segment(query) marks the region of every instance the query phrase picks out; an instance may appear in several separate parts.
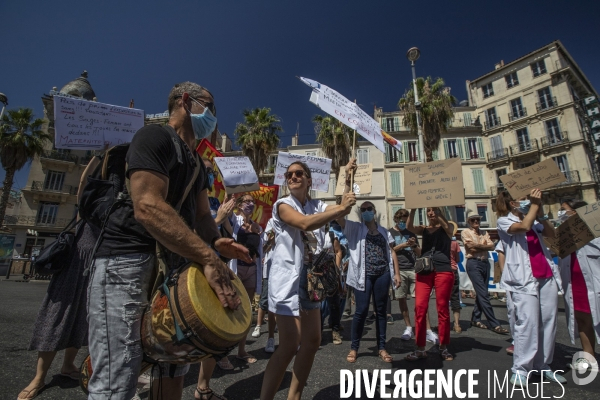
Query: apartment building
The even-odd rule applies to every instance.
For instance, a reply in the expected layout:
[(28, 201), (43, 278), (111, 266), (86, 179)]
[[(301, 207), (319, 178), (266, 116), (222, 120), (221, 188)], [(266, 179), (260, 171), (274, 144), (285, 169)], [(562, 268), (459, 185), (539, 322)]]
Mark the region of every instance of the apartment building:
[(598, 98), (596, 91), (560, 41), (555, 41), (509, 63), (499, 62), (494, 70), (466, 84), (470, 104), (476, 107), (475, 117), (482, 122), (483, 143), (486, 153), (485, 162), (490, 180), (491, 195), (495, 196), (503, 187), (499, 177), (515, 170), (552, 158), (566, 177), (566, 182), (544, 192), (545, 211), (554, 219), (562, 201), (576, 198), (591, 202), (596, 201), (598, 192), (598, 174), (597, 151), (591, 132), (588, 111), (585, 106), (585, 99)]

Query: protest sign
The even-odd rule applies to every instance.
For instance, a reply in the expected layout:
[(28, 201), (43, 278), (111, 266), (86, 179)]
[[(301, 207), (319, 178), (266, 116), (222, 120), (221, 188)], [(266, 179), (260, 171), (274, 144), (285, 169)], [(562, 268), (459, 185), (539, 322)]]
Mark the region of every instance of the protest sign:
[(203, 139), (199, 144), (196, 151), (199, 155), (201, 159), (206, 159), (210, 160), (213, 164), (213, 168), (215, 172), (215, 178), (213, 188), (208, 192), (208, 196), (218, 199), (221, 204), (224, 200), (226, 195), (225, 188), (223, 184), (221, 176), (218, 169), (214, 163), (214, 158), (219, 157), (223, 157), (222, 153), (212, 146), (210, 142), (206, 139)]
[(130, 142), (137, 131), (144, 126), (144, 110), (117, 106), (91, 101), (56, 95), (53, 97), (54, 106), (55, 148), (62, 149), (95, 150), (102, 149), (106, 146), (111, 147), (116, 145)]
[[(354, 175), (354, 183), (352, 191), (356, 194), (362, 194), (371, 193), (372, 187), (372, 174), (373, 166), (370, 162), (369, 164), (358, 164), (357, 169)], [(337, 183), (335, 191), (335, 195), (338, 196), (342, 195), (345, 187), (346, 175), (345, 170), (341, 169), (339, 174)]]
[(500, 179), (513, 198), (516, 199), (529, 195), (532, 189), (546, 189), (554, 186), (567, 180), (564, 173), (562, 173), (552, 158), (544, 161), (525, 168), (520, 169), (514, 172), (500, 176)]
[(281, 186), (285, 185), (287, 181), (284, 175), (287, 169), (292, 163), (298, 161), (303, 162), (310, 168), (312, 179), (312, 190), (327, 192), (329, 191), (329, 185), (331, 166), (331, 159), (313, 156), (282, 152), (278, 152), (277, 164), (275, 172), (274, 184)]
[(304, 83), (313, 88), (310, 101), (324, 111), (351, 128), (370, 142), (379, 150), (385, 153), (384, 140), (380, 124), (365, 112), (354, 102), (352, 102), (336, 91), (316, 81), (300, 77)]
[(596, 202), (577, 209), (577, 213), (586, 224), (589, 228), (591, 234), (595, 237), (600, 237), (600, 202)]
[(559, 226), (555, 231), (555, 236), (552, 238), (543, 238), (548, 246), (559, 258), (563, 258), (567, 256), (585, 245), (595, 238), (594, 235), (586, 223), (578, 213), (570, 217)]
[(412, 166), (406, 166), (404, 169), (405, 185), (404, 183), (405, 199), (405, 208), (410, 209), (417, 208), (461, 205), (465, 203), (461, 160), (457, 158), (447, 160), (425, 163)]
[(258, 178), (254, 169), (248, 157), (244, 156), (236, 156), (234, 157), (215, 157), (214, 161), (218, 167), (224, 185), (228, 194), (238, 193), (259, 190)]

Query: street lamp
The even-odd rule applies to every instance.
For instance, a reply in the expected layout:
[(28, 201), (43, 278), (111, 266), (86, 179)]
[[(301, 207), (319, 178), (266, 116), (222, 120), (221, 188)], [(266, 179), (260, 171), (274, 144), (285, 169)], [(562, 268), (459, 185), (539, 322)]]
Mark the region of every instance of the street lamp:
[(413, 88), (415, 100), (415, 106), (417, 118), (418, 137), (419, 149), (419, 156), (422, 162), (425, 162), (424, 152), (424, 148), (423, 135), (421, 124), (421, 117), (420, 113), (421, 107), (418, 97), (416, 81), (415, 62), (420, 56), (420, 50), (416, 47), (411, 47), (408, 51), (406, 56), (411, 63), (412, 70), (413, 84)]
[(8, 101), (7, 96), (2, 93), (0, 93), (0, 102), (3, 103), (2, 109), (0, 113), (0, 118), (2, 118), (5, 108), (8, 105)]

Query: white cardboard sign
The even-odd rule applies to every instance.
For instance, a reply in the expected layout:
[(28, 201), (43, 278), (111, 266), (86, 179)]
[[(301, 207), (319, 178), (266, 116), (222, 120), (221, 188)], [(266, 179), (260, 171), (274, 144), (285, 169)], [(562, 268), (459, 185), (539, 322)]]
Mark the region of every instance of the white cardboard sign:
[(98, 150), (116, 145), (130, 142), (137, 131), (144, 126), (144, 110), (117, 106), (91, 101), (55, 95), (54, 102), (55, 147), (59, 149)]
[(215, 157), (214, 160), (220, 172), (227, 194), (228, 194), (259, 190), (258, 178), (254, 169), (248, 157), (244, 156), (238, 156), (234, 157)]
[(287, 169), (293, 162), (300, 161), (306, 163), (311, 172), (312, 182), (312, 189), (317, 191), (328, 192), (329, 190), (329, 183), (331, 168), (331, 159), (285, 152), (278, 152), (277, 164), (275, 172), (274, 184), (281, 186), (286, 185), (286, 180), (284, 175)]

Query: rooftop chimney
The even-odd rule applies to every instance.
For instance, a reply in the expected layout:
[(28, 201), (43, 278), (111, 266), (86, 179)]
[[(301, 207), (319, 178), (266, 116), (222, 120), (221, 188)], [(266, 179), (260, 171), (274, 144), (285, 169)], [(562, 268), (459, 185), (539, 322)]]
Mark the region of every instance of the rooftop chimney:
[(291, 142), (291, 146), (298, 146), (298, 140), (299, 138), (297, 132), (292, 138)]
[(500, 62), (495, 64), (495, 70), (496, 70), (504, 66), (504, 62), (502, 59)]

